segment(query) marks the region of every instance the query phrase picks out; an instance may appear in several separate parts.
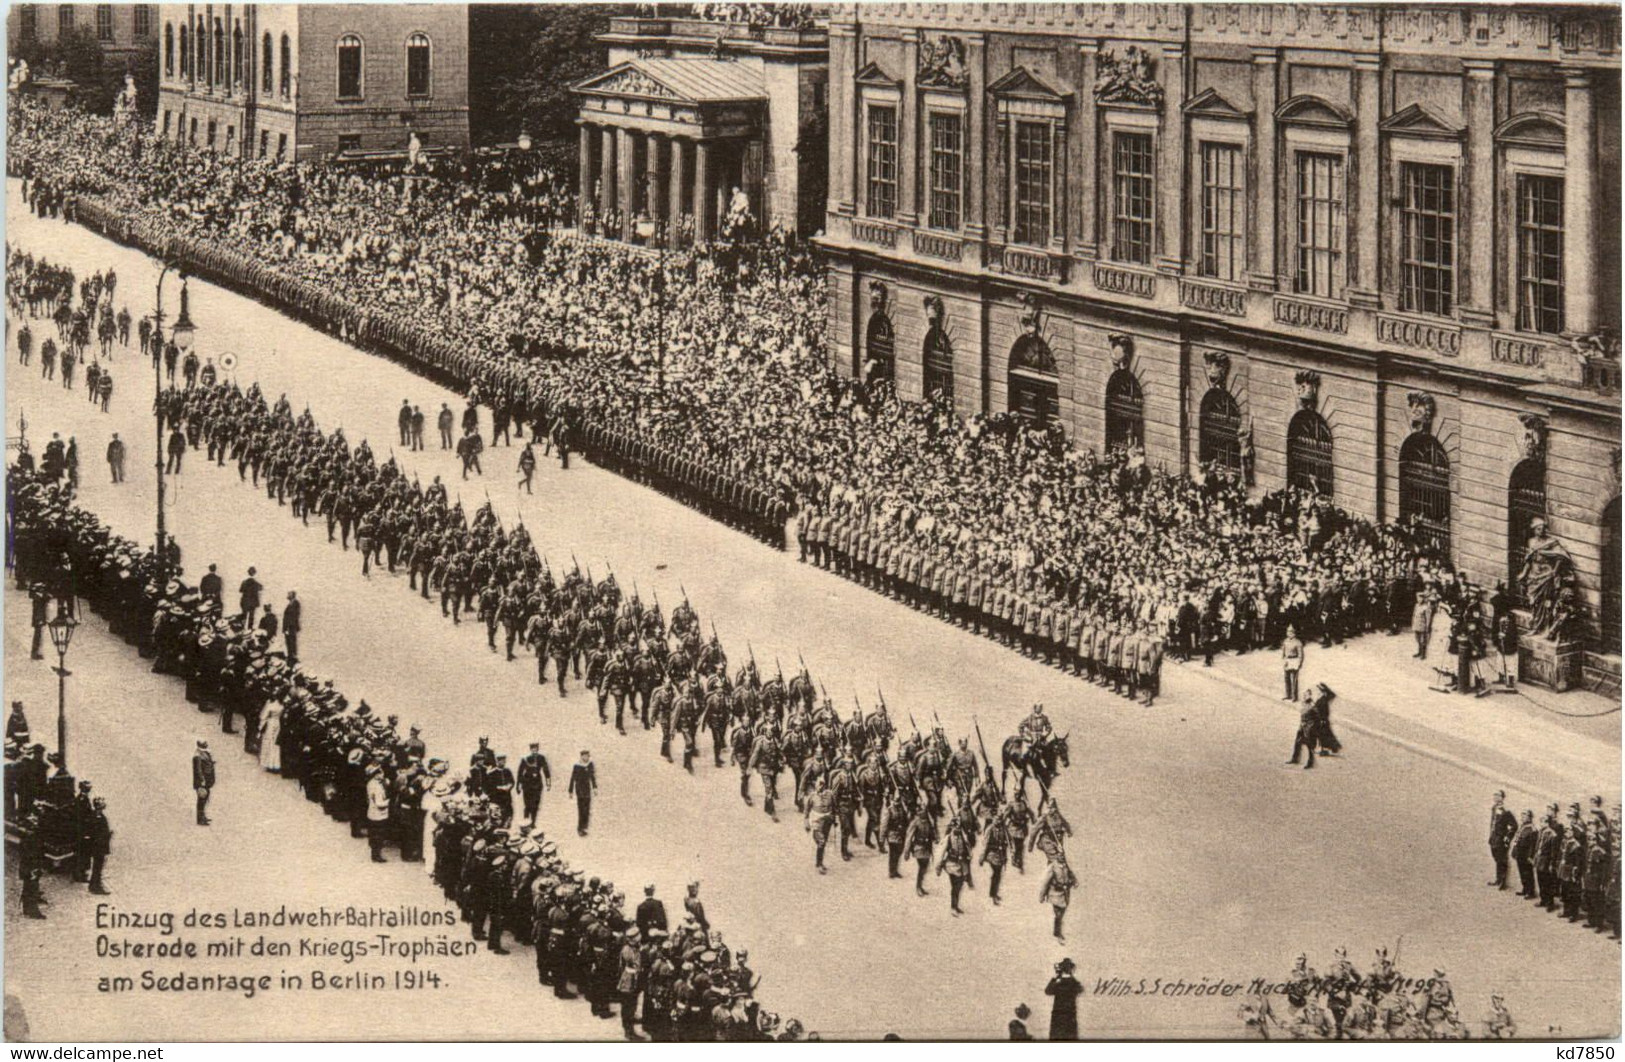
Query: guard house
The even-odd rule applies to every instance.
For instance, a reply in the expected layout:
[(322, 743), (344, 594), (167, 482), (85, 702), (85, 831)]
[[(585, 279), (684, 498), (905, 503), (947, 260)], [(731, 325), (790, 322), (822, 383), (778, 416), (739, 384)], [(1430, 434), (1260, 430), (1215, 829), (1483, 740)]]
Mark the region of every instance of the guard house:
[(580, 217), (607, 235), (637, 241), (674, 223), (679, 239), (709, 239), (719, 233), (733, 205), (747, 205), (754, 227), (811, 233), (821, 221), (820, 205), (825, 195), (827, 36), (822, 24), (764, 25), (693, 18), (615, 18), (601, 40), (609, 45), (609, 69), (574, 86), (580, 100)]

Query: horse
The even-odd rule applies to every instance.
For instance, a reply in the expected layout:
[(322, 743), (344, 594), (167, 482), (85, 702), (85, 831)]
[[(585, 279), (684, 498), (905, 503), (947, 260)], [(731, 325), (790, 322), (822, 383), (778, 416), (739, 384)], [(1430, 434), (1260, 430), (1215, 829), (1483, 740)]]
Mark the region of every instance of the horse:
[(1070, 767), (1068, 733), (1060, 736), (1055, 736), (1030, 744), (1016, 734), (1007, 738), (1001, 748), (1002, 769), (1000, 783), (1002, 789), (1007, 774), (1013, 769), (1019, 770), (1018, 783), (1024, 791), (1026, 778), (1030, 774), (1038, 780), (1042, 789), (1047, 792), (1062, 767)]

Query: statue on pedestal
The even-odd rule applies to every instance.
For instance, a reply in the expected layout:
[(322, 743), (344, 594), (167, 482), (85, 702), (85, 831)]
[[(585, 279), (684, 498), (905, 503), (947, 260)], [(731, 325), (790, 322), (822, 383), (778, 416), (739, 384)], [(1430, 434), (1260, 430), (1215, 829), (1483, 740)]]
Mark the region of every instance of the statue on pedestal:
[(114, 112), (115, 124), (122, 126), (135, 116), (138, 97), (134, 74), (126, 73), (124, 88), (115, 99)]
[(1579, 597), (1575, 582), (1574, 562), (1566, 547), (1549, 530), (1546, 520), (1537, 518), (1531, 522), (1531, 531), (1519, 580), (1523, 598), (1533, 615), (1533, 633), (1559, 639), (1578, 616)]

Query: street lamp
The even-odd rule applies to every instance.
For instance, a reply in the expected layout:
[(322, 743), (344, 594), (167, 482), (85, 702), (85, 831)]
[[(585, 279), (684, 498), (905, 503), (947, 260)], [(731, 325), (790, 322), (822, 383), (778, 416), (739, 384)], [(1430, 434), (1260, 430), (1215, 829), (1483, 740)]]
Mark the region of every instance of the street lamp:
[[(165, 487), (164, 419), (161, 412), (163, 388), (162, 369), (162, 356), (154, 358), (155, 464), (157, 483), (157, 499), (155, 544), (160, 570), (166, 570)], [(182, 283), (180, 311), (172, 331), (172, 341), (183, 356), (191, 349), (195, 335), (195, 327), (189, 315), (187, 275), (182, 269), (180, 275)], [(166, 262), (158, 279), (155, 297), (154, 324), (155, 337), (161, 349), (163, 342), (163, 324), (162, 293), (164, 279), (171, 270), (177, 268), (174, 262)]]
[(67, 769), (67, 725), (65, 711), (65, 679), (70, 674), (65, 667), (65, 657), (78, 624), (69, 611), (59, 606), (56, 617), (46, 625), (53, 645), (58, 654), (59, 663), (55, 670), (59, 677), (59, 698), (57, 728), (57, 747), (63, 771)]

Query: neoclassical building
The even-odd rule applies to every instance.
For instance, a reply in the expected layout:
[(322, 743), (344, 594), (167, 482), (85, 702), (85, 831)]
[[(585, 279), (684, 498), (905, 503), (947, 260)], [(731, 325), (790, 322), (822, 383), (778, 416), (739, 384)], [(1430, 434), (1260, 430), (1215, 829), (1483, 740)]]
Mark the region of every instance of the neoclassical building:
[(6, 17), (7, 36), (13, 41), (31, 40), (49, 44), (75, 29), (90, 30), (104, 53), (110, 56), (126, 56), (136, 51), (141, 41), (156, 36), (158, 4), (15, 3), (8, 6)]
[(599, 39), (608, 45), (609, 69), (574, 86), (580, 101), (580, 202), (582, 217), (614, 211), (621, 220), (622, 238), (634, 238), (639, 219), (659, 225), (685, 217), (702, 240), (719, 231), (737, 189), (760, 225), (810, 235), (821, 224), (825, 191), (827, 40), (822, 24), (763, 26), (693, 17), (617, 18)]
[(1380, 520), (1416, 517), (1462, 569), (1489, 586), (1517, 572), (1532, 519), (1544, 515), (1573, 554), (1606, 650), (1619, 652), (1620, 19), (1618, 9), (1230, 4), (840, 5), (830, 19), (830, 184), (824, 240), (831, 271), (830, 351), (840, 372), (891, 379), (905, 399), (943, 391), (964, 414), (1012, 411), (1036, 421), (1058, 421), (1076, 442), (1096, 449), (1140, 443), (1152, 461), (1189, 472), (1208, 462), (1250, 474), (1257, 490), (1308, 484), (1349, 510)]
[(164, 137), (243, 157), (308, 159), (340, 153), (404, 153), (414, 135), (425, 150), (468, 147), (468, 18), (465, 4), (247, 4), (164, 4), (160, 8), (158, 132)]

